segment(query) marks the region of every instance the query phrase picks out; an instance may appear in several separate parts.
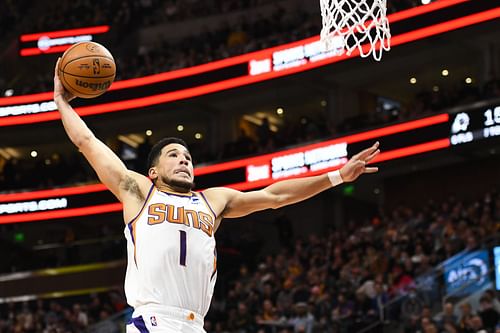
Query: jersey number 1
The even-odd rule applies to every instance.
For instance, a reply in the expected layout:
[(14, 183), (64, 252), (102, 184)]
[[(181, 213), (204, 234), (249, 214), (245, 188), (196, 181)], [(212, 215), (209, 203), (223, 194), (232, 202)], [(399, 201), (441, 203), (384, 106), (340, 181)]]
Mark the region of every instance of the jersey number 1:
[(185, 266), (186, 266), (186, 246), (187, 242), (186, 237), (186, 232), (182, 230), (179, 230), (180, 234), (180, 265)]

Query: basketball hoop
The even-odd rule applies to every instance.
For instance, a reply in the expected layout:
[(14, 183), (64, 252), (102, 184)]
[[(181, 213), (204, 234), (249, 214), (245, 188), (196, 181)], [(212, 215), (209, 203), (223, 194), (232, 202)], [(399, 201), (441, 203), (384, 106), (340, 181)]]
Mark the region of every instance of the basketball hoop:
[(345, 52), (348, 56), (356, 49), (358, 49), (361, 57), (366, 57), (372, 54), (375, 60), (380, 61), (383, 51), (390, 51), (390, 32), (389, 23), (386, 14), (386, 0), (320, 0), (323, 27), (321, 31), (321, 41), (324, 43), (326, 50), (334, 50), (340, 55)]

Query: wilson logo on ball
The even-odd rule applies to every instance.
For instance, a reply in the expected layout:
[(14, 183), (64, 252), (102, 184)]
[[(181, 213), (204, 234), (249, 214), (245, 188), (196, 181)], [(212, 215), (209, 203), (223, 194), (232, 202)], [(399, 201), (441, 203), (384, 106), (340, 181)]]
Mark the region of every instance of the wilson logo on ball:
[(76, 85), (84, 88), (88, 88), (94, 91), (100, 91), (105, 90), (109, 88), (111, 84), (111, 81), (107, 81), (100, 83), (91, 83), (77, 79), (76, 80)]

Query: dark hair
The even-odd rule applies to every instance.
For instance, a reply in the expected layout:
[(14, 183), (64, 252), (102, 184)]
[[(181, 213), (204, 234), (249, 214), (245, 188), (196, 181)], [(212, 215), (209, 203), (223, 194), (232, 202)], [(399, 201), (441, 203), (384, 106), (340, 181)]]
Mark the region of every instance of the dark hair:
[(183, 146), (187, 149), (189, 150), (187, 145), (185, 141), (179, 138), (175, 137), (168, 137), (162, 139), (155, 144), (153, 146), (150, 151), (148, 155), (147, 164), (147, 170), (148, 170), (157, 163), (160, 155), (163, 148), (168, 145), (174, 143), (179, 144)]

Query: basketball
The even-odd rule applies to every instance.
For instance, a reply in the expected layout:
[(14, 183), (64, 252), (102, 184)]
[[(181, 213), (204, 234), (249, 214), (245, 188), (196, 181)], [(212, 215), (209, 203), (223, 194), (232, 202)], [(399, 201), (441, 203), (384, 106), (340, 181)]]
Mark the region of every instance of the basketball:
[(74, 45), (65, 51), (59, 63), (58, 73), (61, 81), (67, 91), (76, 96), (83, 98), (93, 98), (102, 95), (111, 85), (115, 77), (116, 71), (116, 66), (112, 55), (103, 45), (93, 42), (82, 42)]

